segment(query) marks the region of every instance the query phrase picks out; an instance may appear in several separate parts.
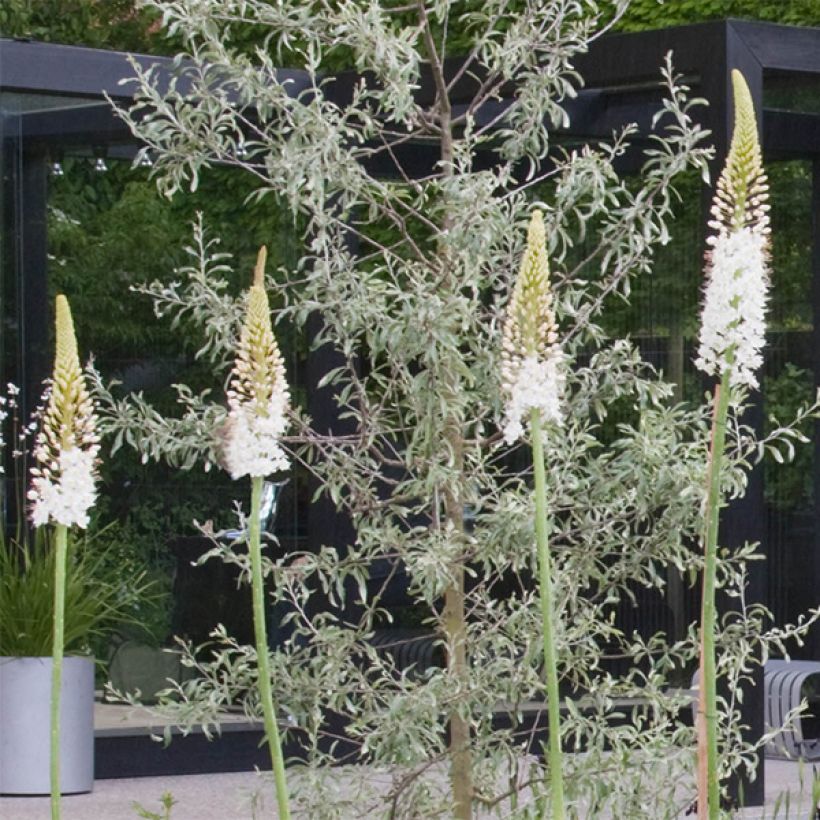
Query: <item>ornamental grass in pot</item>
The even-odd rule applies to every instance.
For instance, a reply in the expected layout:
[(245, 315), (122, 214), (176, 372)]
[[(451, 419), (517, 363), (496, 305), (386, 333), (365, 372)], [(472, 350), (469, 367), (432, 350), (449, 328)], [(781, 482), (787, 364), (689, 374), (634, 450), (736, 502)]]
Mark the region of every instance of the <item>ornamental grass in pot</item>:
[[(30, 543), (13, 540), (0, 544), (0, 794), (49, 794), (50, 710), (55, 571), (56, 558), (52, 533), (39, 529)], [(93, 537), (68, 539), (65, 576), (64, 651), (60, 704), (61, 726), (60, 782), (62, 794), (90, 791), (93, 784), (93, 716), (95, 663), (91, 648), (101, 643), (122, 624), (133, 622), (136, 603), (148, 600), (153, 593), (153, 582), (137, 575), (126, 588), (105, 566), (105, 553), (97, 551)]]
[[(54, 605), (55, 553), (47, 537), (38, 536), (34, 545), (9, 542), (0, 549), (0, 793), (41, 794), (49, 792), (50, 712), (50, 690), (53, 666), (51, 657)], [(88, 642), (101, 625), (114, 602), (110, 589), (93, 578), (91, 562), (86, 558), (71, 556), (67, 562), (66, 585), (67, 614), (64, 669), (61, 704), (61, 726), (62, 790), (67, 793), (90, 791), (93, 783), (93, 733), (94, 659), (88, 652)]]

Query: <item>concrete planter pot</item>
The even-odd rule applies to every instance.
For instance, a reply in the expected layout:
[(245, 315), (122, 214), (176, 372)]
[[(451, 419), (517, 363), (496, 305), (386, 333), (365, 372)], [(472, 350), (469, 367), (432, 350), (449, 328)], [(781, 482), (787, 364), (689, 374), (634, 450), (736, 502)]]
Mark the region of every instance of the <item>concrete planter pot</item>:
[[(9, 658), (0, 656), (0, 794), (32, 795), (50, 793), (49, 763), (50, 759), (50, 702), (52, 661), (50, 657)], [(94, 766), (94, 661), (87, 657), (65, 657), (63, 663), (61, 699), (60, 755), (61, 793), (66, 794), (89, 792), (93, 789)]]

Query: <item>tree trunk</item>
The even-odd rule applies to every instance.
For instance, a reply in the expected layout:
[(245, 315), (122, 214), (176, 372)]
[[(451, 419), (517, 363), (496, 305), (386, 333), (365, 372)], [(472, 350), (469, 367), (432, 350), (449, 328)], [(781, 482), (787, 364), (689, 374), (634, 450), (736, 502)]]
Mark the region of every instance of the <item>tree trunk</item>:
[[(448, 651), (447, 661), (449, 673), (459, 694), (469, 690), (469, 668), (467, 646), (467, 626), (465, 612), (465, 576), (463, 560), (460, 556), (451, 567), (453, 583), (445, 592), (444, 626)], [(458, 702), (451, 714), (449, 722), (450, 777), (453, 797), (453, 814), (459, 820), (472, 820), (473, 779), (470, 728), (469, 722), (459, 713)], [(464, 509), (461, 494), (452, 487), (446, 487), (444, 494), (445, 518), (456, 538), (463, 540), (464, 526)], [(452, 429), (448, 437), (459, 476), (463, 479), (463, 443), (460, 425)]]
[[(460, 555), (451, 565), (452, 583), (445, 591), (445, 608), (443, 622), (447, 648), (447, 669), (459, 694), (468, 691), (469, 673), (465, 608), (464, 560)], [(453, 813), (457, 820), (472, 820), (473, 777), (469, 722), (460, 715), (458, 702), (449, 717), (450, 776), (453, 800)], [(454, 153), (451, 106), (443, 66), (433, 35), (424, 0), (415, 1), (436, 90), (435, 113), (439, 130), (442, 174), (449, 177), (453, 174)], [(453, 475), (458, 476), (440, 487), (446, 522), (451, 528), (452, 536), (463, 544), (464, 524), (464, 505), (462, 489), (465, 485), (463, 450), (464, 423), (461, 417), (457, 415), (446, 420), (444, 438), (453, 455)], [(452, 367), (441, 385), (442, 394), (458, 395), (461, 387), (457, 369)], [(445, 252), (439, 257), (443, 273), (449, 267)], [(444, 287), (458, 287), (449, 276), (443, 276)], [(442, 228), (446, 233), (451, 218), (445, 214)], [(438, 523), (439, 512), (436, 508), (433, 518)]]
[[(472, 795), (473, 789), (469, 723), (455, 711), (450, 717), (450, 733), (451, 779), (454, 815), (461, 820), (467, 820), (472, 817)], [(450, 674), (460, 683), (465, 682), (469, 672), (467, 661), (466, 642), (466, 626), (464, 608), (464, 570), (460, 566), (457, 571), (457, 582), (445, 592), (445, 627), (450, 651), (448, 655), (448, 667)]]

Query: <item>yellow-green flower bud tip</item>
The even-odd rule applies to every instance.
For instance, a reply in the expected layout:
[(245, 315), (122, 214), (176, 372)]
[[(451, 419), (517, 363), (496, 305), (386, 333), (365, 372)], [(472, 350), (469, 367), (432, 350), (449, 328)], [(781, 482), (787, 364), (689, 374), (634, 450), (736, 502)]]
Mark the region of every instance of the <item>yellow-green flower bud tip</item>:
[(59, 524), (87, 526), (88, 512), (95, 498), (96, 465), (99, 445), (96, 433), (93, 404), (87, 391), (79, 361), (76, 339), (69, 304), (65, 296), (59, 295), (56, 301), (56, 350), (52, 381), (46, 393), (47, 405), (33, 451), (35, 465), (32, 470), (32, 486), (28, 496), (32, 503), (32, 520), (36, 527), (51, 520)]
[(49, 406), (49, 412), (53, 411), (56, 417), (61, 446), (70, 447), (72, 430), (71, 419), (79, 400), (79, 391), (82, 387), (82, 377), (72, 316), (67, 298), (63, 294), (56, 297), (56, 346), (51, 399)]
[(528, 241), (508, 311), (505, 329), (505, 349), (523, 355), (544, 355), (557, 338), (557, 332), (552, 306), (553, 297), (550, 287), (545, 228), (542, 213), (537, 209), (532, 215), (528, 229)]
[(266, 250), (264, 245), (259, 252), (254, 273), (254, 282), (249, 290), (246, 315), (240, 337), (230, 388), (227, 393), (229, 408), (228, 420), (224, 433), (223, 462), (234, 479), (243, 476), (263, 477), (288, 467), (288, 460), (279, 442), (287, 427), (287, 412), (290, 398), (285, 374), (284, 363), (272, 331), (268, 298), (264, 285)]
[(264, 288), (265, 271), (267, 255), (267, 249), (265, 245), (262, 245), (258, 252), (257, 260), (254, 272), (254, 276), (253, 285)]
[(505, 439), (511, 443), (522, 435), (524, 421), (531, 409), (540, 409), (543, 420), (561, 424), (560, 400), (563, 388), (563, 355), (558, 339), (557, 328), (553, 307), (553, 295), (550, 286), (545, 227), (542, 213), (535, 209), (529, 223), (527, 245), (506, 314), (501, 362), (501, 382), (507, 399), (504, 429)]
[(754, 105), (749, 88), (741, 72), (733, 69), (732, 79), (735, 113), (733, 134), (725, 165), (718, 181), (712, 209), (712, 221), (709, 225), (718, 231), (732, 231), (746, 226), (768, 234), (768, 186), (763, 166)]

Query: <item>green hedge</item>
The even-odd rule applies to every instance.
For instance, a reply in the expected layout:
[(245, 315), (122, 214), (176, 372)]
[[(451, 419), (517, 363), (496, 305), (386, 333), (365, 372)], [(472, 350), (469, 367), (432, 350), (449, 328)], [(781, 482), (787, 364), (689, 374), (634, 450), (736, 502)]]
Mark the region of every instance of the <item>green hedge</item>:
[(664, 0), (632, 0), (629, 9), (619, 25), (620, 30), (630, 31), (660, 28), (732, 17), (803, 26), (820, 25), (820, 2), (816, 0)]

